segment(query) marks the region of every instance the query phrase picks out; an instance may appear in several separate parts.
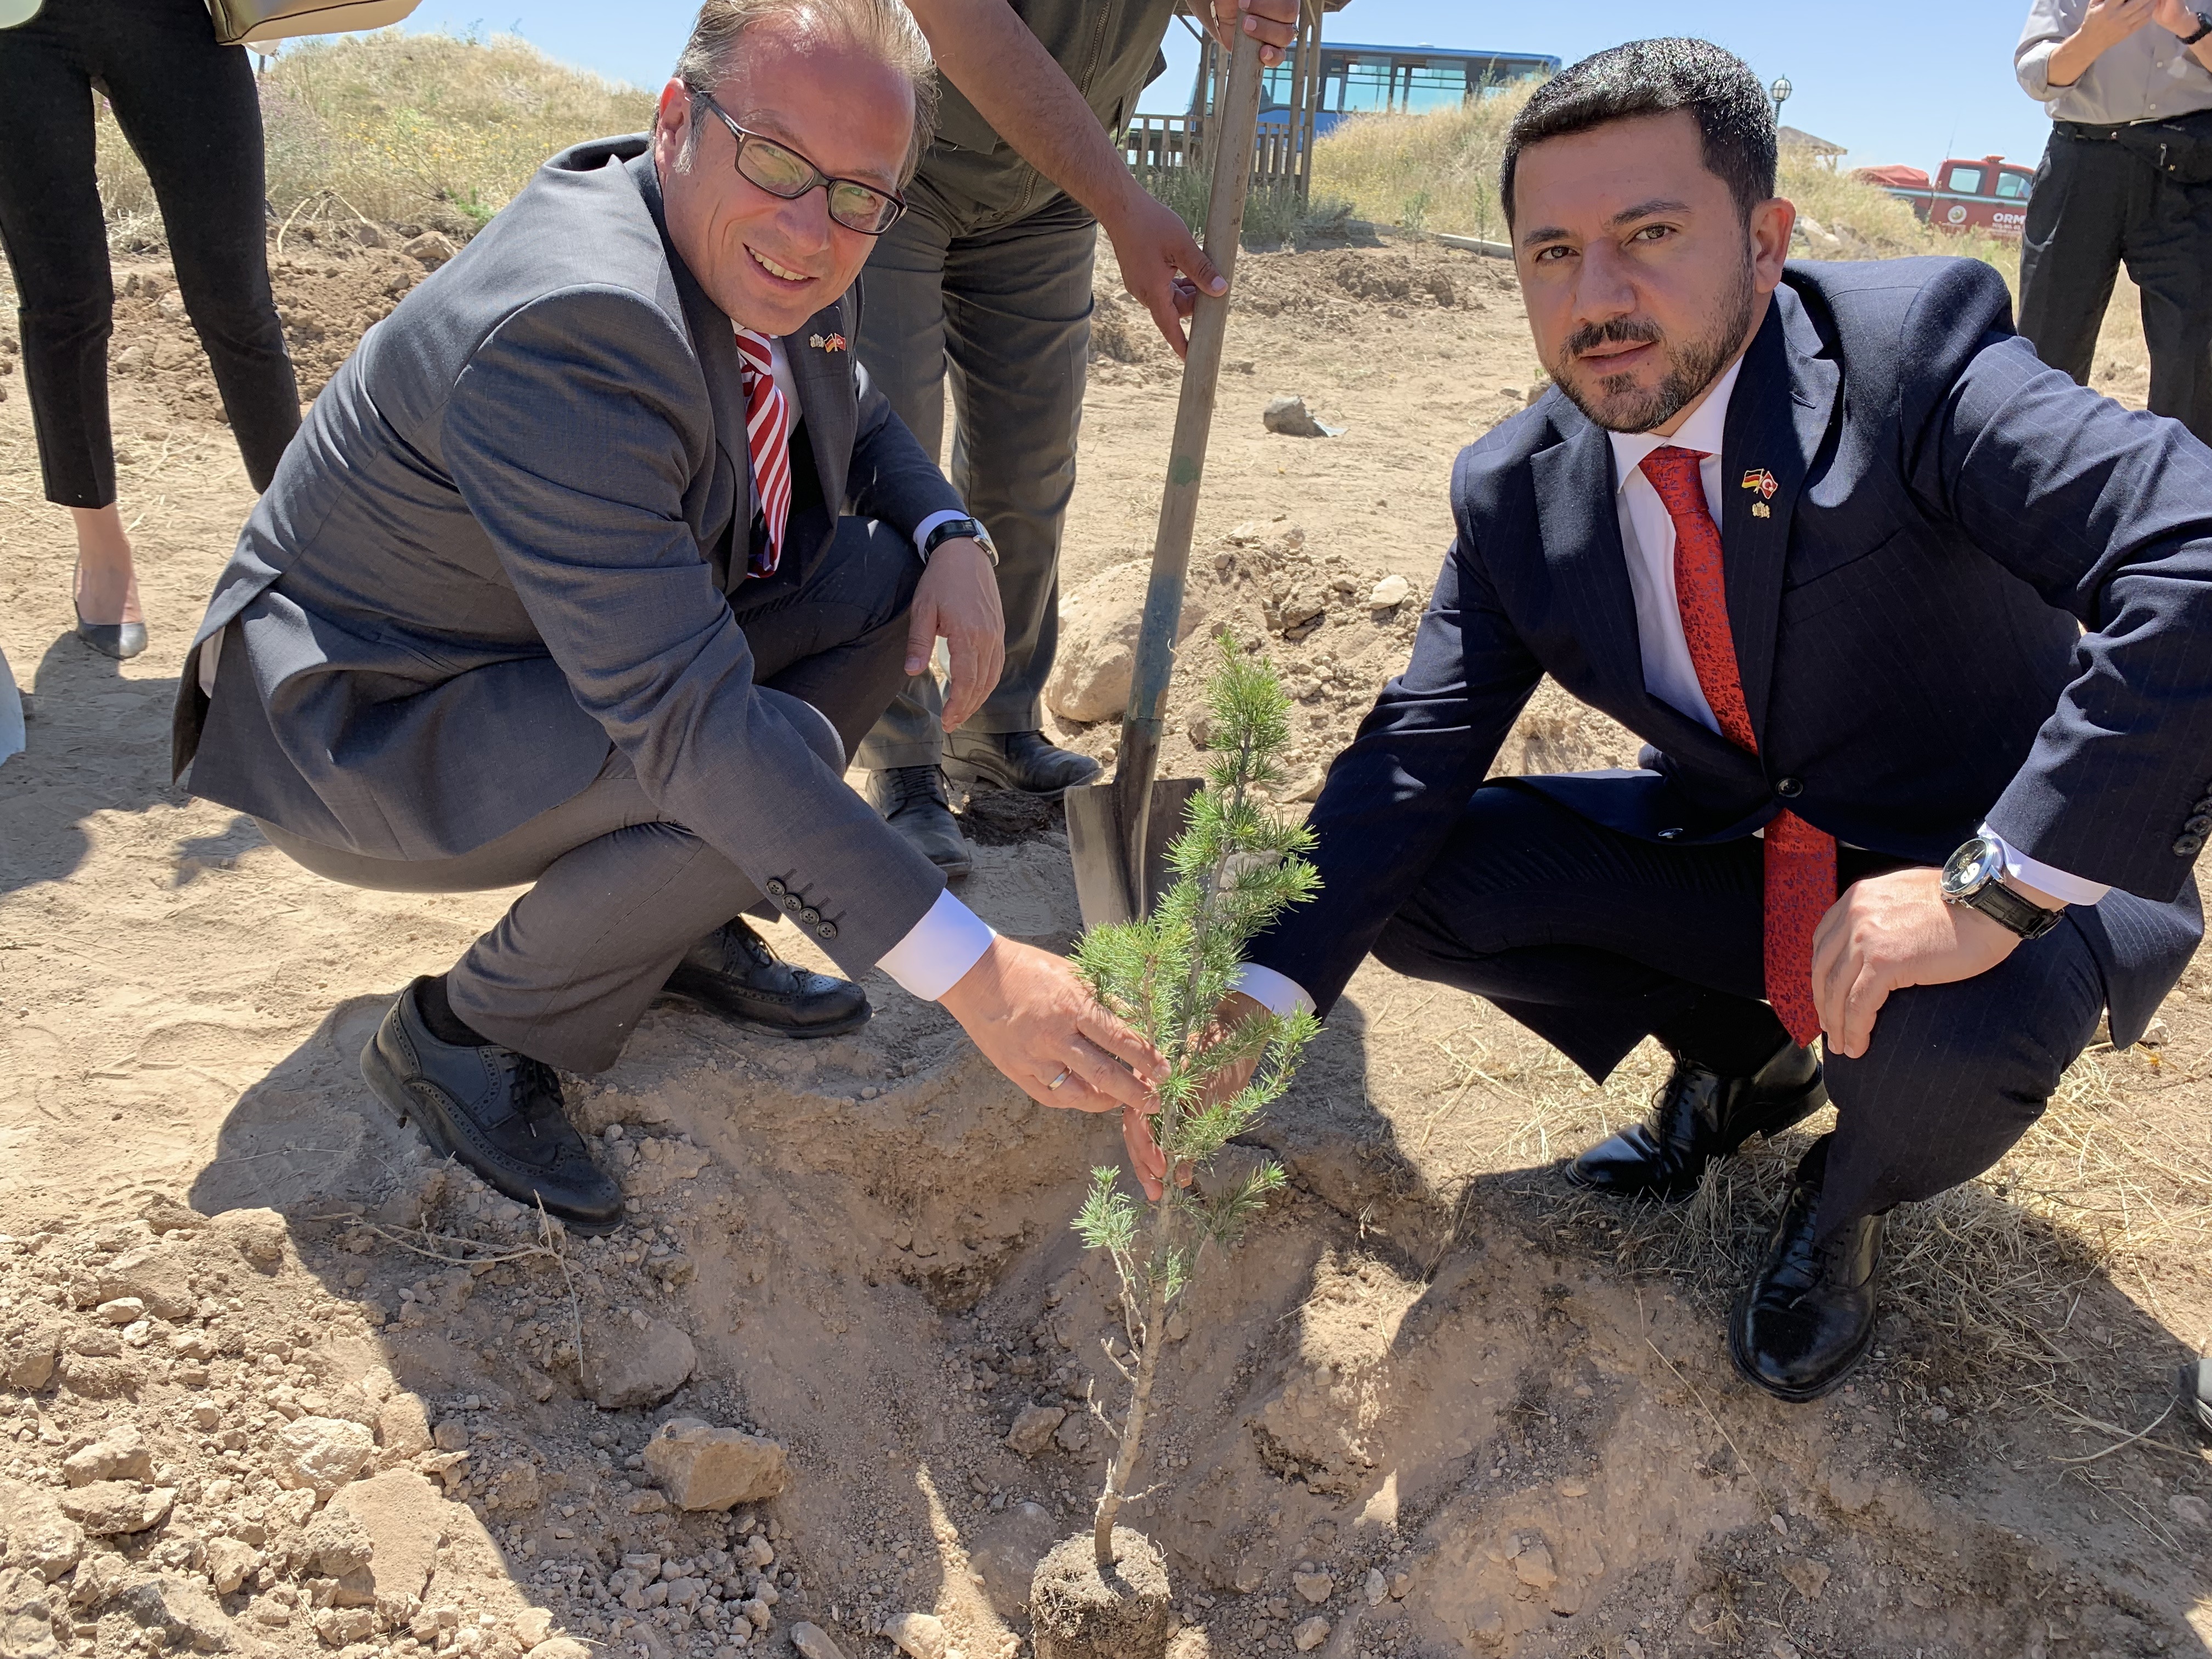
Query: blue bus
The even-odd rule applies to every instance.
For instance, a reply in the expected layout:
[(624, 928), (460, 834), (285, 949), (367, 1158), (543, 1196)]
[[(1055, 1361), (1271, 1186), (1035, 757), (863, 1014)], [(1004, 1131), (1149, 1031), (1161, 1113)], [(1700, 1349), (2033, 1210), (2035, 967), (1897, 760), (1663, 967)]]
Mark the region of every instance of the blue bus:
[[(1562, 69), (1558, 56), (1428, 46), (1402, 46), (1323, 42), (1320, 56), (1320, 90), (1315, 123), (1315, 137), (1324, 136), (1347, 115), (1359, 113), (1420, 113), (1455, 107), (1516, 84), (1550, 78)], [(1291, 64), (1287, 61), (1265, 70), (1262, 130), (1287, 130), (1293, 86)]]

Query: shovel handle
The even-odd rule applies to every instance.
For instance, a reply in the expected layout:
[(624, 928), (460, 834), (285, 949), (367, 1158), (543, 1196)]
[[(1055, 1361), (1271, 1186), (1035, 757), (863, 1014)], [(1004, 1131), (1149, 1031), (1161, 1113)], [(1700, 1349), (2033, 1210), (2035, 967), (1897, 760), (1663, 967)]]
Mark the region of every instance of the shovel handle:
[[(1146, 848), (1140, 844), (1164, 730), (1164, 717), (1228, 322), (1229, 301), (1201, 291), (1196, 298), (1128, 702), (1124, 720), (1115, 779), (1122, 821), (1132, 838), (1130, 869), (1146, 869)], [(1212, 122), (1212, 174), (1203, 247), (1224, 278), (1232, 276), (1252, 168), (1261, 89), (1260, 46), (1255, 36), (1239, 32), (1220, 108)]]

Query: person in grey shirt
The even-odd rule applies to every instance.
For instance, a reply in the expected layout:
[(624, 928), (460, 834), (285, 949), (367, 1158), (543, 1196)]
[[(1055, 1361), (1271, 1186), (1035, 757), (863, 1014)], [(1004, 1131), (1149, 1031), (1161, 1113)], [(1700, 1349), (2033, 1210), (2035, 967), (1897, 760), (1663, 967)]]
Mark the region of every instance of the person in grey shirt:
[(2212, 442), (2212, 13), (2195, 9), (2206, 0), (2034, 0), (2014, 56), (2021, 86), (2048, 107), (2054, 125), (2029, 201), (2022, 245), (2019, 329), (2044, 361), (2087, 385), (2117, 270), (2123, 262), (2142, 292), (2142, 313), (2151, 366), (2148, 408), (2183, 421), (2199, 439)]
[(529, 888), (453, 966), (404, 990), (362, 1055), (371, 1091), (501, 1191), (587, 1231), (618, 1224), (623, 1200), (565, 1115), (558, 1071), (604, 1071), (662, 991), (790, 1036), (830, 1036), (867, 1017), (859, 986), (777, 963), (743, 915), (764, 910), (793, 921), (853, 980), (871, 967), (951, 1012), (999, 1070), (1045, 1105), (1113, 1110), (1146, 1179), (1164, 1170), (1141, 1119), (1159, 1056), (1094, 1000), (1064, 959), (994, 934), (842, 781), (845, 751), (881, 713), (915, 640), (951, 639), (955, 715), (994, 682), (1002, 627), (987, 550), (971, 538), (930, 538), (963, 505), (855, 360), (855, 277), (874, 238), (890, 224), (927, 129), (930, 55), (899, 0), (708, 0), (649, 133), (587, 142), (555, 156), (479, 235), (370, 331), (317, 401), (220, 578), (179, 689), (174, 757), (193, 793), (251, 814), (277, 848), (325, 878), (386, 891)]
[[(1055, 659), (1061, 525), (1073, 488), (1090, 331), (1093, 254), (1101, 226), (1112, 241), (1124, 283), (1180, 356), (1195, 283), (1218, 294), (1224, 285), (1182, 221), (1133, 179), (1115, 142), (1145, 85), (1158, 73), (1175, 0), (910, 0), (946, 80), (939, 131), (908, 191), (914, 210), (878, 242), (862, 278), (867, 302), (859, 347), (893, 406), (933, 456), (940, 451), (948, 374), (956, 409), (950, 477), (999, 550), (1006, 665), (996, 688), (965, 724), (941, 718), (941, 696), (923, 655), (909, 656), (911, 678), (860, 750), (871, 799), (904, 836), (953, 880), (967, 873), (970, 856), (947, 803), (944, 776), (1051, 796), (1097, 776), (1097, 763), (1043, 736), (1042, 694)], [(1224, 40), (1241, 27), (1261, 42), (1263, 62), (1274, 62), (1296, 33), (1297, 0), (1200, 0)]]

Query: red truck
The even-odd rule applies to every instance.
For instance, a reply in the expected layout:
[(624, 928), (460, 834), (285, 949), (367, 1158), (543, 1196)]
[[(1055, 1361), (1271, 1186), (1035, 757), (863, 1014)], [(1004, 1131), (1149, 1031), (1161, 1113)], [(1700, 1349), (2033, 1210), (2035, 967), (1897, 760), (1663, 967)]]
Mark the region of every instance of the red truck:
[(1977, 228), (2005, 240), (2017, 240), (2023, 233), (2027, 207), (2033, 183), (2034, 170), (1990, 155), (1977, 160), (1954, 158), (1944, 161), (1934, 180), (1919, 169), (1899, 165), (1859, 168), (1853, 175), (1911, 204), (1917, 217), (1938, 229), (1956, 233)]

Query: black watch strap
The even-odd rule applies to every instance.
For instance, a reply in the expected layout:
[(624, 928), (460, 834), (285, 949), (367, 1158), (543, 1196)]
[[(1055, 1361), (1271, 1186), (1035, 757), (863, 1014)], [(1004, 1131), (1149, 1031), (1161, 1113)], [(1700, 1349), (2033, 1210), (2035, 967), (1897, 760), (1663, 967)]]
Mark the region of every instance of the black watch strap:
[(2203, 40), (2209, 34), (2212, 34), (2212, 17), (2202, 12), (2192, 12), (2199, 27), (2191, 34), (2177, 37), (2182, 45), (2192, 46)]
[(2039, 939), (2056, 927), (2064, 913), (2060, 909), (2046, 909), (2035, 904), (2007, 888), (2000, 880), (1991, 879), (1963, 899), (1963, 902), (1982, 912), (2027, 940)]
[(996, 549), (981, 523), (971, 518), (957, 518), (944, 521), (934, 527), (925, 539), (922, 552), (925, 562), (945, 541), (957, 538), (975, 539), (983, 549), (994, 568), (998, 562)]

